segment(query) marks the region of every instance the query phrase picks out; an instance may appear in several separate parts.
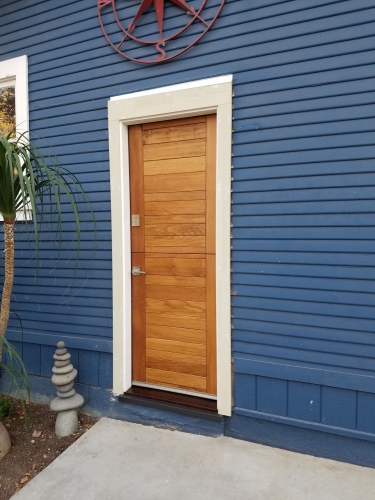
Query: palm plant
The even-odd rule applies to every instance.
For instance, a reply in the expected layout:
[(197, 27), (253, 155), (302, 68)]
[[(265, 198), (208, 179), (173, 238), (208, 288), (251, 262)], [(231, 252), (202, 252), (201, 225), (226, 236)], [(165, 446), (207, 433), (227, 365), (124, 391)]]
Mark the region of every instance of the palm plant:
[[(0, 314), (0, 340), (4, 337), (8, 326), (10, 311), (10, 306), (14, 277), (14, 234), (15, 224), (18, 218), (23, 218), (29, 237), (29, 242), (34, 241), (37, 260), (38, 258), (40, 225), (50, 221), (56, 223), (61, 243), (62, 217), (62, 198), (68, 199), (74, 218), (77, 241), (77, 259), (80, 247), (80, 222), (77, 195), (81, 196), (85, 204), (89, 205), (95, 228), (95, 219), (87, 198), (78, 180), (71, 172), (60, 166), (55, 156), (44, 156), (41, 151), (24, 134), (15, 139), (11, 139), (10, 135), (5, 137), (0, 135), (0, 213), (3, 217), (5, 254), (5, 269)], [(2, 354), (2, 342), (0, 341), (0, 363)], [(31, 236), (30, 225), (32, 230)]]

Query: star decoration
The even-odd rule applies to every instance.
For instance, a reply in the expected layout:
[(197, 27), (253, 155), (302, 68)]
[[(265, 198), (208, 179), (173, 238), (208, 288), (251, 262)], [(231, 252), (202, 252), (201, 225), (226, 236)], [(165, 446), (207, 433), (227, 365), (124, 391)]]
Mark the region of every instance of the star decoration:
[[(129, 31), (133, 30), (137, 22), (142, 15), (152, 3), (154, 3), (158, 24), (160, 36), (161, 41), (163, 37), (163, 30), (164, 12), (165, 6), (164, 4), (165, 0), (142, 0), (142, 1), (137, 13), (134, 18), (129, 27)], [(170, 0), (176, 5), (181, 8), (193, 15), (196, 15), (195, 10), (187, 4), (185, 0)]]

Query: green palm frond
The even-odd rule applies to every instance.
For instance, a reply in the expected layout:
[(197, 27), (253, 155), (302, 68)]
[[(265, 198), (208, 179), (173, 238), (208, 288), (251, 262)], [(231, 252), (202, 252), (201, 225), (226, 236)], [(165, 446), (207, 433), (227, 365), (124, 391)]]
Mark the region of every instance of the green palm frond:
[(4, 219), (15, 221), (17, 215), (22, 214), (28, 234), (31, 228), (34, 235), (36, 255), (38, 258), (39, 242), (39, 225), (50, 222), (55, 223), (60, 242), (62, 235), (62, 202), (68, 200), (74, 219), (77, 242), (77, 259), (79, 254), (81, 240), (80, 213), (79, 206), (82, 201), (91, 214), (94, 226), (94, 251), (96, 243), (96, 226), (94, 214), (88, 199), (77, 177), (65, 168), (60, 165), (55, 155), (44, 155), (24, 134), (13, 140), (9, 134), (6, 138), (0, 135), (0, 213)]

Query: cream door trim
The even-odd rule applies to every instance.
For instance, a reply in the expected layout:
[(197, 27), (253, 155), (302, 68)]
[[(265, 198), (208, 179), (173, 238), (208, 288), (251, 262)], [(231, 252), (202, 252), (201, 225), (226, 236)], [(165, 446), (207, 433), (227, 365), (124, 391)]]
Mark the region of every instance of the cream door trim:
[(231, 361), (230, 255), (231, 178), (232, 126), (232, 74), (220, 77), (185, 83), (111, 98), (108, 104), (112, 223), (113, 295), (113, 392), (118, 395), (129, 389), (132, 382), (131, 371), (131, 266), (130, 223), (129, 166), (128, 130), (129, 125), (208, 114), (217, 113), (217, 170), (216, 203), (216, 271), (217, 331), (217, 364), (218, 410), (220, 414), (230, 416), (232, 404)]

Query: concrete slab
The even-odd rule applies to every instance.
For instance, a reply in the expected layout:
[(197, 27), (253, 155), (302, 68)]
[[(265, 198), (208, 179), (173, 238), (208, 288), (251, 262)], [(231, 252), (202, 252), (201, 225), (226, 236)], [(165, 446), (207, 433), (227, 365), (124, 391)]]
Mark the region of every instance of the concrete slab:
[(18, 493), (14, 496), (14, 500), (83, 500), (214, 500), (242, 499), (251, 500), (373, 500), (375, 496), (375, 470), (272, 448), (225, 437), (211, 438), (102, 418), (99, 422)]

